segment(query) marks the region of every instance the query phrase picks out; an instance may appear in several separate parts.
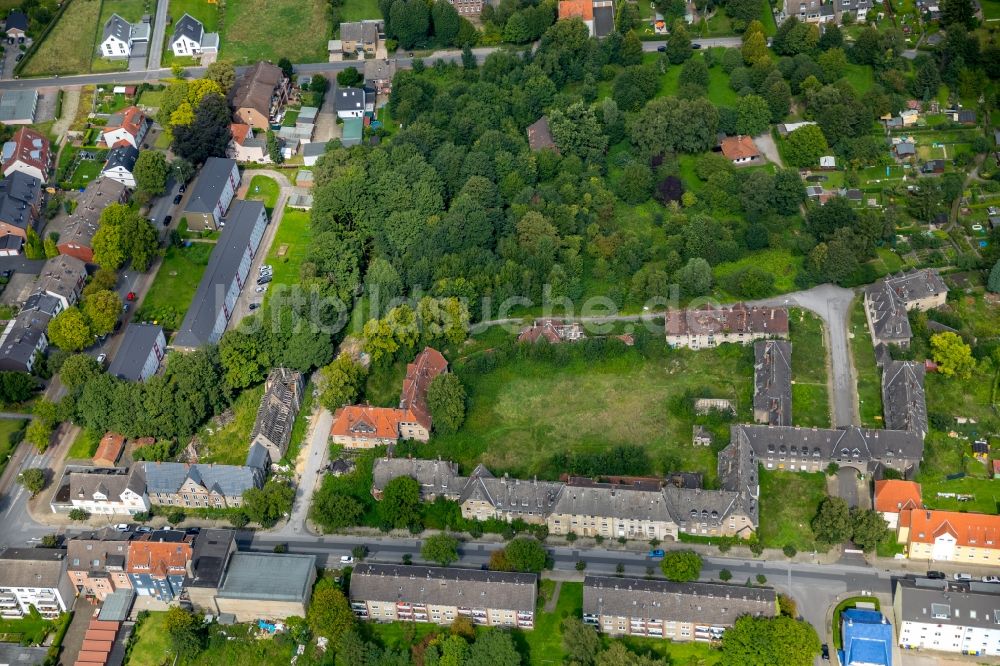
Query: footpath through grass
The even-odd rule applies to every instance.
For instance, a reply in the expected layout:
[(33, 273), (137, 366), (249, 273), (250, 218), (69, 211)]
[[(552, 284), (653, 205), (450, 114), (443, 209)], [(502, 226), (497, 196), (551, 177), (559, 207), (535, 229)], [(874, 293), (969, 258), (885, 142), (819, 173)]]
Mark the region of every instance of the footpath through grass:
[(813, 313), (800, 309), (791, 309), (790, 314), (790, 337), (792, 345), (792, 417), (794, 425), (808, 427), (831, 427), (827, 370), (827, 351), (823, 334), (823, 321)]
[(187, 247), (172, 247), (168, 248), (156, 277), (135, 317), (139, 321), (156, 321), (166, 329), (174, 331), (179, 328), (205, 270), (211, 253), (215, 246), (213, 243), (193, 242)]

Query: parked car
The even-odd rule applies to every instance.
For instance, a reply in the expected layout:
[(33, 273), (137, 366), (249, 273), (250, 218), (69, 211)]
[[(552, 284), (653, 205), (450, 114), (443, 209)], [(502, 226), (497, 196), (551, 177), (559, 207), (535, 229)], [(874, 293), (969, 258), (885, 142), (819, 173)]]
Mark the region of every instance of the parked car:
[(648, 552), (648, 557), (652, 559), (662, 559), (665, 555), (664, 549), (653, 549)]
[(16, 58), (16, 61), (19, 62), (23, 59), (24, 55), (24, 53), (19, 53)]
[(129, 531), (129, 525), (124, 523), (120, 523), (122, 524), (118, 524), (114, 525), (114, 529), (117, 531), (121, 532), (125, 532)]
[(953, 577), (955, 581), (966, 582), (972, 581), (973, 578), (971, 574), (967, 573), (956, 573)]
[(103, 366), (105, 362), (107, 359), (107, 354), (105, 353), (100, 353), (97, 357), (96, 359), (99, 365)]
[(248, 309), (251, 311), (258, 309), (261, 305), (258, 303), (250, 303)]
[(164, 219), (163, 224), (165, 227), (170, 225), (169, 224), (171, 223), (172, 219), (172, 215), (167, 215)]
[(691, 46), (691, 48), (697, 50), (697, 49), (701, 49), (701, 45), (698, 43), (692, 43)]
[(139, 526), (134, 530), (138, 533), (149, 533), (153, 531), (152, 527), (146, 526)]
[(130, 302), (135, 300), (136, 296), (135, 292), (131, 291), (127, 293), (126, 300)]
[(946, 576), (942, 571), (931, 570), (926, 572), (926, 577), (930, 579), (946, 579)]
[(122, 309), (123, 313), (127, 313), (129, 311), (130, 305), (130, 304), (126, 302), (127, 303), (123, 304), (123, 308)]
[(1000, 577), (996, 576), (982, 576), (982, 582), (987, 583), (1000, 583)]
[(272, 279), (272, 277), (268, 275), (263, 275), (257, 279), (257, 285), (261, 285), (269, 283)]
[(829, 646), (826, 644), (821, 644), (821, 655), (823, 660), (829, 661), (830, 655), (829, 650)]
[(255, 290), (256, 293), (262, 293), (266, 291), (267, 287), (266, 285), (260, 285), (262, 286), (258, 286)]
[(179, 188), (179, 192), (183, 194), (186, 190), (186, 183), (182, 183)]
[(174, 203), (175, 205), (180, 203), (182, 199), (182, 194), (178, 194), (174, 197), (173, 201), (173, 205)]
[(666, 46), (664, 45), (660, 45), (662, 46), (657, 47), (657, 51), (660, 52), (665, 52), (666, 50)]
[(261, 265), (259, 268), (259, 272), (263, 273), (265, 272), (269, 272), (273, 271), (273, 266), (269, 265)]
[(354, 557), (350, 555), (340, 556), (340, 565), (352, 565), (354, 562)]

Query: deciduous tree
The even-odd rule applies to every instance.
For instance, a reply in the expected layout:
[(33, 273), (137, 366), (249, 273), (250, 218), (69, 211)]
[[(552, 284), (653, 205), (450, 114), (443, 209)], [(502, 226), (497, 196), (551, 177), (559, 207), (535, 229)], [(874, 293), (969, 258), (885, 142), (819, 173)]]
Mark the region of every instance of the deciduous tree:
[(703, 563), (699, 554), (689, 550), (672, 550), (666, 552), (661, 562), (661, 569), (666, 579), (676, 582), (687, 582), (697, 580), (700, 576)]
[(458, 431), (464, 421), (466, 405), (466, 392), (458, 376), (453, 373), (447, 373), (436, 376), (432, 381), (428, 389), (427, 400), (431, 414), (434, 429), (441, 433), (453, 433)]
[(330, 578), (323, 578), (317, 583), (311, 599), (307, 615), (307, 620), (309, 627), (315, 635), (325, 637), (336, 644), (345, 632), (352, 630), (355, 625), (355, 618), (346, 598), (343, 593)]
[(964, 342), (958, 334), (950, 332), (944, 332), (933, 335), (930, 340), (933, 357), (938, 366), (938, 371), (947, 377), (955, 376), (965, 379), (969, 378), (976, 366), (976, 361), (972, 356), (970, 346)]
[(18, 483), (31, 493), (32, 497), (38, 494), (45, 486), (45, 471), (40, 468), (28, 468), (19, 474), (17, 479)]
[(107, 290), (95, 292), (83, 300), (83, 313), (87, 320), (91, 333), (98, 336), (109, 333), (113, 330), (122, 311), (122, 303), (118, 294), (112, 291)]
[(600, 650), (600, 638), (594, 627), (586, 625), (577, 617), (568, 617), (562, 621), (562, 642), (565, 655), (571, 662), (586, 666), (590, 666)]
[(282, 516), (291, 511), (295, 493), (294, 487), (276, 479), (269, 479), (262, 488), (251, 488), (244, 493), (243, 509), (250, 520), (258, 523), (266, 528), (273, 526)]
[(380, 521), (383, 525), (392, 528), (405, 528), (419, 525), (421, 520), (420, 484), (413, 477), (403, 476), (392, 479), (384, 488), (382, 498), (378, 504), (378, 513)]
[(457, 551), (459, 543), (457, 539), (447, 534), (436, 534), (425, 539), (421, 552), (423, 559), (445, 567), (458, 560), (458, 553)]
[(68, 351), (80, 351), (94, 341), (94, 336), (84, 315), (78, 307), (72, 307), (57, 314), (48, 324), (47, 331), (49, 341), (61, 349)]
[(133, 172), (136, 182), (137, 191), (149, 196), (161, 196), (165, 191), (169, 168), (164, 153), (153, 150), (140, 151)]
[(316, 378), (320, 403), (328, 410), (335, 411), (341, 407), (356, 402), (361, 386), (367, 373), (366, 369), (346, 352), (342, 352), (334, 361), (319, 371)]
[(756, 617), (745, 615), (736, 620), (735, 624), (723, 634), (722, 643), (723, 662), (729, 666), (756, 666), (760, 664), (784, 664), (788, 666), (809, 666), (820, 652), (820, 641), (812, 626), (789, 617), (781, 616), (774, 618)]
[(742, 135), (755, 136), (763, 134), (767, 131), (770, 123), (771, 111), (765, 99), (752, 93), (741, 98), (737, 105), (737, 132)]
[(886, 538), (888, 524), (879, 512), (872, 510), (853, 509), (851, 513), (852, 527), (852, 541), (866, 552), (870, 552), (875, 549), (879, 542)]
[(202, 629), (203, 625), (193, 613), (177, 606), (172, 606), (167, 612), (165, 617), (164, 626), (169, 642), (172, 653), (182, 659), (195, 655), (200, 651), (204, 638)]
[(821, 502), (816, 516), (812, 519), (812, 528), (817, 540), (829, 544), (839, 544), (851, 538), (852, 526), (849, 508), (847, 504), (841, 497), (826, 497)]
[(785, 157), (791, 166), (803, 168), (818, 168), (820, 156), (830, 155), (830, 150), (822, 131), (818, 125), (807, 125), (790, 132), (785, 140)]

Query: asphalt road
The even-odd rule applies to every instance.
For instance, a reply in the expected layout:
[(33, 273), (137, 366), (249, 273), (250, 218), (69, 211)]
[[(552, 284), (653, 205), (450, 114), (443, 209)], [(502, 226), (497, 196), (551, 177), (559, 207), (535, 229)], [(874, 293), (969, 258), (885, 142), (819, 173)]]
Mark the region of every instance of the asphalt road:
[(148, 43), (149, 47), (147, 70), (160, 70), (162, 50), (164, 45), (164, 40), (167, 17), (168, 2), (158, 2), (153, 21), (152, 33)]

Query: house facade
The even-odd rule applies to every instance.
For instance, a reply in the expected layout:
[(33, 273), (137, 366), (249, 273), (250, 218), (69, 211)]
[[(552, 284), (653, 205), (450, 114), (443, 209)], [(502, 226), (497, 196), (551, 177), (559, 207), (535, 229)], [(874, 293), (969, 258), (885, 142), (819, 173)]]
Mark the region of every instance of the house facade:
[(921, 486), (917, 482), (894, 479), (881, 479), (875, 481), (874, 490), (874, 508), (886, 521), (889, 529), (896, 530), (899, 525), (900, 514), (909, 510), (922, 508)]
[(244, 76), (239, 79), (232, 93), (232, 106), (234, 110), (234, 122), (250, 125), (255, 129), (265, 131), (269, 129), (271, 121), (276, 118), (287, 102), (291, 84), (280, 68), (265, 62), (258, 62)]
[(165, 529), (144, 534), (140, 537), (129, 542), (126, 570), (131, 586), (139, 596), (151, 596), (160, 601), (168, 603), (180, 594), (192, 554), (192, 544), (193, 538), (182, 531)]
[(266, 139), (254, 135), (251, 125), (233, 123), (230, 127), (232, 136), (227, 153), (229, 157), (241, 163), (270, 163), (271, 159), (267, 149)]
[(137, 185), (134, 173), (135, 166), (140, 152), (132, 146), (120, 146), (110, 151), (101, 173), (103, 177), (119, 182), (127, 187), (133, 188)]
[(91, 514), (112, 515), (131, 515), (148, 512), (151, 506), (147, 491), (142, 466), (134, 465), (127, 474), (99, 474), (73, 473), (69, 474), (71, 504), (74, 509), (81, 509)]
[(48, 178), (48, 174), (52, 164), (52, 157), (48, 139), (40, 133), (30, 128), (21, 127), (10, 140), (2, 145), (2, 171), (4, 176), (9, 176), (15, 172), (22, 172), (39, 180), (44, 183)]
[(740, 303), (729, 307), (690, 309), (671, 309), (667, 311), (665, 326), (667, 343), (674, 347), (687, 347), (693, 349), (712, 347), (725, 343), (748, 344), (757, 340), (772, 338), (787, 338), (789, 330), (788, 311), (782, 308), (750, 306)]
[(907, 544), (907, 558), (939, 562), (957, 562), (970, 565), (1000, 566), (1000, 516), (982, 514), (920, 509), (912, 509), (901, 512), (897, 528), (897, 542)]
[(356, 566), (352, 574), (349, 593), (351, 608), (359, 619), (378, 622), (406, 621), (450, 625), (461, 616), (478, 626), (506, 627), (533, 630), (538, 578), (535, 574), (488, 571), (440, 567), (404, 566), (362, 563)]
[(380, 34), (383, 29), (383, 22), (379, 20), (364, 20), (356, 22), (341, 22), (340, 27), (340, 40), (344, 54), (355, 54), (363, 56), (374, 56), (378, 48)]
[(583, 622), (610, 636), (634, 636), (665, 639), (681, 642), (692, 641), (714, 643), (720, 641), (724, 632), (741, 616), (772, 617), (777, 615), (777, 597), (774, 589), (701, 582), (683, 583), (632, 578), (586, 576), (583, 588)]
[(360, 88), (344, 88), (336, 88), (334, 100), (334, 106), (337, 114), (340, 119), (361, 118), (364, 116), (366, 103), (364, 90)]
[(118, 589), (131, 589), (131, 584), (126, 570), (130, 533), (122, 533), (109, 528), (99, 532), (86, 533), (67, 541), (67, 575), (78, 596), (90, 597), (101, 602)]
[(31, 607), (35, 608), (43, 618), (53, 619), (62, 613), (72, 609), (75, 595), (66, 574), (66, 549), (20, 548), (8, 548), (0, 554), (0, 619), (17, 619), (29, 615)]
[(0, 236), (15, 235), (26, 241), (29, 228), (37, 231), (40, 220), (40, 213), (43, 202), (42, 181), (35, 177), (19, 171), (15, 171), (9, 176), (0, 181)]
[(142, 110), (135, 106), (130, 106), (110, 116), (102, 132), (102, 137), (108, 148), (130, 147), (136, 149), (140, 148), (151, 123)]
[(242, 506), (244, 493), (251, 488), (261, 488), (264, 483), (266, 472), (262, 466), (175, 463), (167, 462), (147, 462), (143, 464), (146, 478), (146, 487), (150, 502), (154, 505), (197, 508), (224, 508)]
[(1000, 607), (1000, 586), (975, 582), (962, 583), (946, 580), (933, 580), (922, 578), (897, 578), (895, 587), (892, 610), (897, 628), (899, 646), (905, 650), (920, 649), (976, 656), (1000, 656), (1000, 625), (997, 621), (997, 611)]
[(188, 220), (189, 228), (200, 230), (217, 230), (221, 223), (240, 185), (241, 177), (237, 163), (234, 159), (209, 157), (200, 172), (194, 188), (188, 199), (183, 215)]
[(723, 138), (720, 143), (721, 152), (731, 163), (737, 166), (747, 166), (763, 162), (762, 157), (752, 138), (748, 136), (739, 135)]
[(176, 57), (197, 56), (209, 53), (217, 53), (219, 46), (219, 33), (205, 33), (203, 24), (188, 13), (184, 13), (174, 25), (174, 32), (170, 42), (170, 47)]

